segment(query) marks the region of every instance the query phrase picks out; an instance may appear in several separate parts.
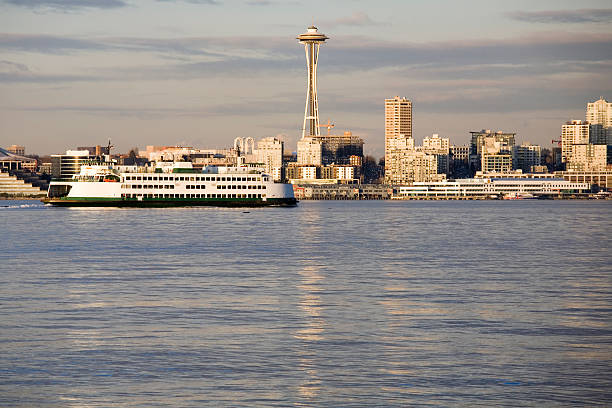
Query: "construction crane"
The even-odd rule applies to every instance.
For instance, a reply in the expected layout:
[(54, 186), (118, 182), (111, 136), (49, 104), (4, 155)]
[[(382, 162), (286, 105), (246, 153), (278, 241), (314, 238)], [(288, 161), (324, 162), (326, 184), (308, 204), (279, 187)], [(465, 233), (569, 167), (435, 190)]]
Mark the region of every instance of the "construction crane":
[(327, 129), (327, 135), (330, 136), (330, 133), (331, 129), (335, 127), (335, 124), (332, 124), (329, 118), (327, 124), (317, 125), (320, 127), (326, 127)]
[(553, 140), (555, 139), (551, 140), (551, 143), (557, 143), (558, 147), (561, 147), (562, 141), (560, 140)]

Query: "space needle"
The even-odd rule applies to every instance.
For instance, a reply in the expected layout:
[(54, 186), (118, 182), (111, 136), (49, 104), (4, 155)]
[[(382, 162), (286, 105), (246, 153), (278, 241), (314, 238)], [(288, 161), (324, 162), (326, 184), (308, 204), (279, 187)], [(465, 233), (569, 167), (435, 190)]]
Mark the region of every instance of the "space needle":
[(303, 126), (302, 138), (306, 138), (306, 124), (309, 123), (309, 132), (308, 136), (312, 137), (316, 137), (320, 136), (319, 120), (317, 94), (317, 82), (316, 78), (318, 57), (320, 44), (325, 42), (328, 37), (318, 31), (317, 27), (311, 25), (306, 32), (296, 37), (300, 43), (304, 44), (306, 57), (308, 76), (307, 90), (305, 110)]

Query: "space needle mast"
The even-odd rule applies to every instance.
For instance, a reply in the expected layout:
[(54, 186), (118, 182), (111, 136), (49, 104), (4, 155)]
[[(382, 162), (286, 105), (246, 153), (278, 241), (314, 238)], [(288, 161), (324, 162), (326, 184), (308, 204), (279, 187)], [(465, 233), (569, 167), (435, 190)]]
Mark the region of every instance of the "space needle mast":
[(320, 44), (329, 38), (323, 34), (318, 32), (317, 27), (311, 26), (307, 28), (307, 32), (296, 37), (300, 43), (304, 44), (305, 48), (308, 76), (306, 102), (303, 126), (302, 138), (306, 137), (306, 126), (308, 121), (309, 127), (309, 132), (308, 136), (313, 137), (320, 136), (319, 120), (317, 94), (317, 82), (316, 77), (318, 57)]

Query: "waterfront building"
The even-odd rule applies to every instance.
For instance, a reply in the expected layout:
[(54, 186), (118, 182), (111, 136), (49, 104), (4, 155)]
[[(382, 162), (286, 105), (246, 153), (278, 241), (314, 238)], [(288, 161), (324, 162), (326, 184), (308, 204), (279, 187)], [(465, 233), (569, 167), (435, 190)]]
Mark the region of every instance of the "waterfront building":
[(487, 179), (558, 179), (562, 178), (573, 183), (586, 183), (590, 185), (594, 185), (601, 189), (612, 189), (612, 170), (596, 171), (591, 172), (583, 171), (558, 171), (554, 173), (523, 173), (520, 169), (509, 173), (488, 173), (476, 172), (474, 178)]
[(605, 128), (612, 127), (612, 103), (608, 102), (601, 96), (600, 99), (596, 101), (591, 103), (587, 103), (586, 116), (586, 121), (592, 124), (597, 124), (601, 125)]
[(580, 120), (571, 120), (562, 125), (561, 138), (561, 159), (563, 163), (567, 162), (568, 157), (572, 154), (573, 145), (580, 144), (589, 144), (589, 125), (587, 122)]
[(585, 183), (596, 186), (602, 190), (612, 190), (612, 170), (604, 170), (606, 171), (588, 172), (575, 171), (571, 172), (567, 171), (561, 172), (555, 172), (555, 175), (573, 183)]
[(316, 26), (309, 26), (307, 32), (296, 37), (300, 43), (304, 45), (305, 49), (307, 68), (307, 86), (306, 101), (302, 134), (302, 140), (308, 136), (313, 137), (320, 136), (317, 90), (317, 68), (320, 45), (330, 38), (319, 32)]
[[(493, 131), (489, 129), (484, 129), (480, 131), (471, 131), (470, 160), (470, 164), (474, 166), (475, 170), (482, 170), (482, 151), (485, 144), (485, 138), (493, 138), (495, 142), (499, 142), (501, 147), (502, 146), (506, 147), (510, 155), (515, 144), (516, 133), (505, 132), (501, 131)], [(500, 159), (497, 161), (506, 161), (501, 159)], [(496, 159), (492, 159), (491, 160), (496, 161)]]
[(51, 155), (52, 171), (51, 169), (52, 178), (57, 179), (68, 179), (75, 175), (79, 174), (82, 165), (100, 160), (99, 156), (93, 155), (92, 156), (88, 150), (69, 150), (64, 154)]
[(0, 170), (8, 171), (26, 169), (30, 171), (35, 171), (37, 166), (37, 160), (32, 158), (26, 157), (15, 153), (11, 151), (0, 148)]
[(500, 198), (506, 195), (512, 195), (517, 196), (522, 194), (527, 195), (551, 197), (561, 197), (565, 195), (586, 194), (590, 192), (591, 186), (587, 183), (577, 183), (558, 178), (528, 179), (484, 178), (446, 180), (435, 182), (416, 182), (411, 186), (399, 186), (394, 193), (394, 198), (405, 199), (475, 199)]
[(269, 137), (261, 139), (257, 143), (257, 151), (256, 149), (257, 162), (262, 164), (266, 173), (272, 176), (273, 180), (278, 181), (282, 180), (284, 145), (283, 141), (275, 137)]
[(292, 163), (286, 168), (287, 179), (294, 184), (327, 183), (336, 184), (340, 182), (353, 184), (358, 182), (359, 168), (355, 166), (345, 165), (332, 165), (326, 166), (300, 165)]
[(518, 169), (510, 172), (492, 172), (486, 173), (479, 171), (475, 173), (474, 178), (485, 179), (545, 179), (560, 178), (554, 174), (550, 173), (525, 173)]
[(541, 165), (541, 146), (537, 145), (533, 145), (529, 142), (525, 142), (519, 146), (515, 146), (513, 150), (513, 165), (514, 169), (520, 169), (525, 173), (533, 171), (533, 167)]

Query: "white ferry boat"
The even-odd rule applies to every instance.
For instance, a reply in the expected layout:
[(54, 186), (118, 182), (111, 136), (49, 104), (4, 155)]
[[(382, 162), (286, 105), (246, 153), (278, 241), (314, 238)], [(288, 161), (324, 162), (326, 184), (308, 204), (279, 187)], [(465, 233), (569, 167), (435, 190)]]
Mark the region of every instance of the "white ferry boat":
[(291, 184), (277, 183), (260, 169), (241, 165), (234, 167), (207, 167), (200, 171), (192, 167), (192, 162), (157, 162), (155, 167), (139, 168), (132, 166), (117, 166), (113, 163), (102, 163), (81, 165), (80, 173), (69, 180), (52, 180), (49, 187), (47, 198), (43, 199), (44, 203), (59, 206), (103, 206), (136, 207), (203, 206), (295, 206), (297, 202)]

